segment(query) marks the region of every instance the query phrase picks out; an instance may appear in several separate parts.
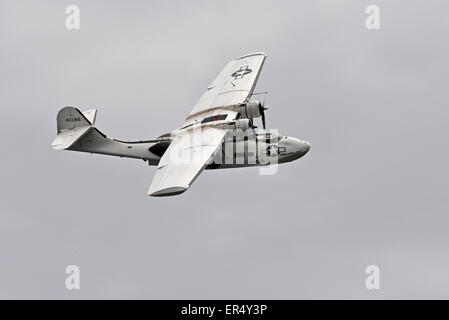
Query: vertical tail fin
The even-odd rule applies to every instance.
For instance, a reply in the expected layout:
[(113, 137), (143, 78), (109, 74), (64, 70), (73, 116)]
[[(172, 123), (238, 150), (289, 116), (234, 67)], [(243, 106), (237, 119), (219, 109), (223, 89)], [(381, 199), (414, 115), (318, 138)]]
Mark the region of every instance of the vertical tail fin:
[(96, 114), (96, 110), (90, 110), (82, 112), (76, 108), (72, 107), (64, 107), (58, 112), (57, 117), (57, 136), (51, 144), (54, 149), (67, 149), (77, 141), (89, 131), (92, 127), (95, 120)]
[(57, 117), (57, 132), (58, 134), (63, 131), (67, 130), (71, 130), (75, 128), (82, 127), (91, 126), (92, 122), (78, 109), (73, 107), (64, 107), (58, 112)]

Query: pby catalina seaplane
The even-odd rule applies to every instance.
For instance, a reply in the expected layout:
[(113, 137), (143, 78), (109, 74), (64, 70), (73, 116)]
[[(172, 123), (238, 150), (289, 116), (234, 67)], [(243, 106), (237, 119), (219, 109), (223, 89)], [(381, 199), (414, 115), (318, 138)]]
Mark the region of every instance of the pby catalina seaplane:
[[(200, 98), (180, 128), (153, 140), (128, 142), (111, 139), (99, 131), (94, 125), (97, 111), (93, 109), (82, 112), (75, 107), (65, 107), (57, 113), (57, 136), (51, 145), (54, 149), (78, 151), (141, 159), (158, 168), (148, 191), (149, 196), (169, 196), (184, 193), (204, 169), (214, 169), (269, 165), (288, 162), (301, 158), (310, 150), (310, 143), (300, 139), (284, 136), (272, 131), (265, 131), (265, 112), (267, 108), (260, 101), (250, 100), (254, 93), (254, 89), (266, 57), (265, 53), (253, 53), (235, 59), (229, 62)], [(258, 117), (262, 119), (263, 130), (256, 130), (253, 119)]]

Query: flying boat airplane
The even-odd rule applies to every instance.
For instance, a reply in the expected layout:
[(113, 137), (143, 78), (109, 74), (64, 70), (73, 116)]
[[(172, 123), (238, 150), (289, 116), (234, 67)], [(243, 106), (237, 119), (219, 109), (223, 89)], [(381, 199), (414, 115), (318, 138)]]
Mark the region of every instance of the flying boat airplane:
[[(127, 142), (109, 138), (94, 126), (97, 110), (81, 111), (74, 107), (64, 107), (57, 113), (57, 135), (51, 145), (55, 149), (76, 151), (142, 159), (152, 166), (157, 166), (156, 172), (148, 191), (149, 196), (169, 196), (184, 193), (204, 169), (215, 169), (270, 165), (288, 162), (301, 158), (310, 150), (310, 144), (305, 140), (281, 135), (276, 131), (266, 130), (265, 112), (267, 108), (261, 101), (251, 100), (257, 81), (266, 58), (265, 53), (254, 53), (239, 57), (229, 62), (201, 96), (180, 128), (152, 140)], [(254, 118), (261, 117), (263, 130), (258, 129), (254, 124)]]

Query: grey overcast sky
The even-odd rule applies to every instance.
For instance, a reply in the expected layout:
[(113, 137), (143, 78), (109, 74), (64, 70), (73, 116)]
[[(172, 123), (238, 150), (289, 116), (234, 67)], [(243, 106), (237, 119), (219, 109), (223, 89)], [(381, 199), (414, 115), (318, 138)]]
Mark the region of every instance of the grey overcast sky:
[[(147, 298), (236, 299), (363, 298), (449, 298), (449, 214), (448, 149), (449, 119), (448, 60), (449, 3), (445, 1), (354, 0), (266, 1), (0, 1), (0, 101), (2, 110), (0, 185), (0, 298)], [(304, 138), (312, 143), (312, 149), (302, 160), (280, 166), (277, 175), (261, 176), (256, 168), (204, 172), (189, 191), (178, 197), (154, 198), (145, 195), (156, 169), (136, 160), (51, 150), (50, 144), (56, 133), (56, 112), (65, 105), (99, 109), (96, 126), (109, 136), (126, 140), (154, 138), (179, 126), (203, 91), (229, 59), (254, 51), (264, 51), (269, 55), (256, 90), (268, 92), (267, 124), (284, 134)], [(71, 32), (65, 28), (65, 7), (73, 3), (80, 6), (81, 30)], [(75, 264), (81, 268), (81, 289), (69, 291), (65, 288), (65, 266)], [(374, 3), (380, 7), (381, 30), (370, 31), (365, 28), (366, 6)], [(365, 266), (373, 264), (380, 266), (380, 291), (365, 289)]]

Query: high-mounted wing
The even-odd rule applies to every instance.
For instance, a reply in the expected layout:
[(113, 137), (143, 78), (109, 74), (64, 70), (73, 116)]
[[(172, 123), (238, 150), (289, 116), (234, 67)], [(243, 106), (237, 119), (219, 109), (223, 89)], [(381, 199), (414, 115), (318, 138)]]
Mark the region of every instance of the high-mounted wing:
[(159, 162), (155, 176), (147, 193), (152, 196), (168, 196), (182, 193), (187, 190), (196, 178), (204, 169), (221, 144), (226, 133), (225, 129), (210, 127), (205, 127), (197, 126), (197, 128), (191, 128), (183, 131), (177, 134), (164, 154)]
[(266, 57), (265, 53), (254, 53), (239, 57), (229, 62), (210, 85), (197, 102), (189, 116), (187, 118), (185, 123), (192, 123), (196, 121), (200, 121), (207, 116), (213, 115), (215, 110), (223, 109), (233, 105), (237, 105), (248, 101), (255, 87)]
[(238, 113), (232, 107), (248, 102), (252, 94), (266, 57), (264, 53), (253, 53), (230, 61), (210, 85), (198, 101), (182, 126), (173, 136), (173, 140), (161, 159), (149, 190), (148, 194), (154, 196), (166, 196), (180, 194), (187, 190), (197, 177), (204, 169), (222, 143), (227, 130), (216, 126), (220, 123), (236, 120)]

